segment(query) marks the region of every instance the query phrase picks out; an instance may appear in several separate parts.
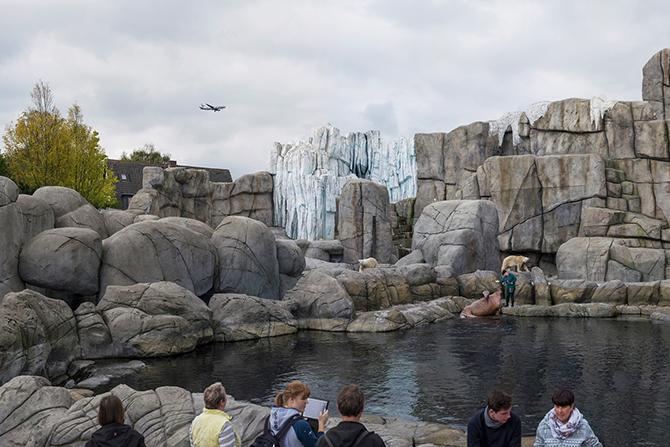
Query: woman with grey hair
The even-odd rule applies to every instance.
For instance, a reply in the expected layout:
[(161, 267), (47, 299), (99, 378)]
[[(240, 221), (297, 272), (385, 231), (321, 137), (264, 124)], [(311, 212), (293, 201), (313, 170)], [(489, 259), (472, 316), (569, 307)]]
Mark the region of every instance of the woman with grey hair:
[(203, 398), (205, 405), (202, 413), (194, 419), (189, 430), (189, 439), (191, 447), (201, 447), (215, 445), (221, 447), (241, 447), (241, 439), (237, 434), (231, 422), (231, 418), (223, 411), (227, 402), (227, 398), (225, 390), (221, 383), (217, 382), (206, 388), (203, 394)]

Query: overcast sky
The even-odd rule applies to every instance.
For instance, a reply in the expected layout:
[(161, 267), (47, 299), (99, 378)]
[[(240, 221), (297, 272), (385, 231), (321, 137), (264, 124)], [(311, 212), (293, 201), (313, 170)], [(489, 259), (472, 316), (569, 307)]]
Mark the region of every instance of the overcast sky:
[[(330, 123), (343, 133), (376, 129), (388, 138), (431, 132), (447, 132), (463, 124), (494, 119), (538, 101), (598, 96), (605, 100), (641, 100), (642, 67), (657, 51), (670, 46), (670, 6), (667, 1), (589, 0), (478, 1), (256, 0), (183, 1), (65, 0), (58, 1), (0, 0), (0, 124), (9, 124), (31, 105), (30, 93), (38, 79), (48, 83), (62, 114), (76, 101), (82, 108), (85, 123), (97, 130), (108, 157), (114, 158), (150, 142), (183, 165), (229, 168), (234, 178), (265, 169), (267, 155), (274, 141), (304, 140), (314, 127)], [(219, 113), (198, 110), (202, 102), (228, 107)]]

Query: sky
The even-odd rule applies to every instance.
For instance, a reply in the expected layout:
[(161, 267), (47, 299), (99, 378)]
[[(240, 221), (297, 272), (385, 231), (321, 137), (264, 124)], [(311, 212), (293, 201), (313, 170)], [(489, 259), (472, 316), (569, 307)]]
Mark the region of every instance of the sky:
[[(330, 123), (344, 133), (379, 130), (384, 138), (412, 137), (417, 133), (448, 132), (461, 125), (497, 119), (507, 112), (525, 110), (530, 103), (578, 97), (628, 101), (641, 100), (642, 67), (656, 53), (670, 45), (670, 3), (654, 0), (642, 3), (625, 0), (446, 0), (243, 0), (159, 0), (0, 0), (0, 133), (31, 106), (30, 92), (39, 80), (48, 84), (63, 115), (75, 101), (81, 108), (86, 123), (99, 133), (100, 143), (111, 159), (150, 143), (183, 165), (230, 169), (233, 178), (263, 170), (274, 142), (305, 141), (313, 128)], [(226, 105), (221, 112), (201, 111), (199, 104)]]

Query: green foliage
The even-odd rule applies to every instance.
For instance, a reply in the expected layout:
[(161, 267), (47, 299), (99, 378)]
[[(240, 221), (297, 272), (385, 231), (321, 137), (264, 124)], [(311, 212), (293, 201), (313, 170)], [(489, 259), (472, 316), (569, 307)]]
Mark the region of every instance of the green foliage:
[(98, 134), (84, 123), (80, 107), (75, 104), (70, 108), (67, 119), (63, 117), (53, 103), (53, 96), (47, 84), (40, 81), (35, 86), (31, 95), (34, 107), (24, 111), (16, 122), (6, 125), (3, 137), (8, 176), (17, 183), (22, 193), (31, 193), (42, 186), (64, 186), (78, 191), (88, 202), (97, 207), (104, 207), (112, 204), (116, 201), (114, 184), (117, 178), (105, 167), (107, 158), (103, 149), (99, 144)]
[(8, 177), (9, 173), (6, 160), (5, 160), (4, 156), (0, 153), (0, 176)]
[(145, 143), (143, 147), (135, 149), (129, 156), (124, 152), (122, 153), (121, 160), (134, 162), (156, 164), (164, 164), (170, 162), (171, 154), (161, 154), (160, 152), (156, 151), (153, 143)]

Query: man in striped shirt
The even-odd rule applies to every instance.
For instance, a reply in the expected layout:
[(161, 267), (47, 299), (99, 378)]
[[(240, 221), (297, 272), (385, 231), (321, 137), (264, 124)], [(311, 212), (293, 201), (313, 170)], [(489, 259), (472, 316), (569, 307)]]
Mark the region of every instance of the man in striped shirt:
[(223, 411), (227, 403), (227, 399), (225, 390), (221, 383), (218, 382), (206, 388), (203, 394), (203, 398), (205, 405), (202, 413), (194, 419), (189, 430), (189, 439), (191, 447), (241, 447), (241, 439), (237, 434), (231, 422), (231, 418)]

